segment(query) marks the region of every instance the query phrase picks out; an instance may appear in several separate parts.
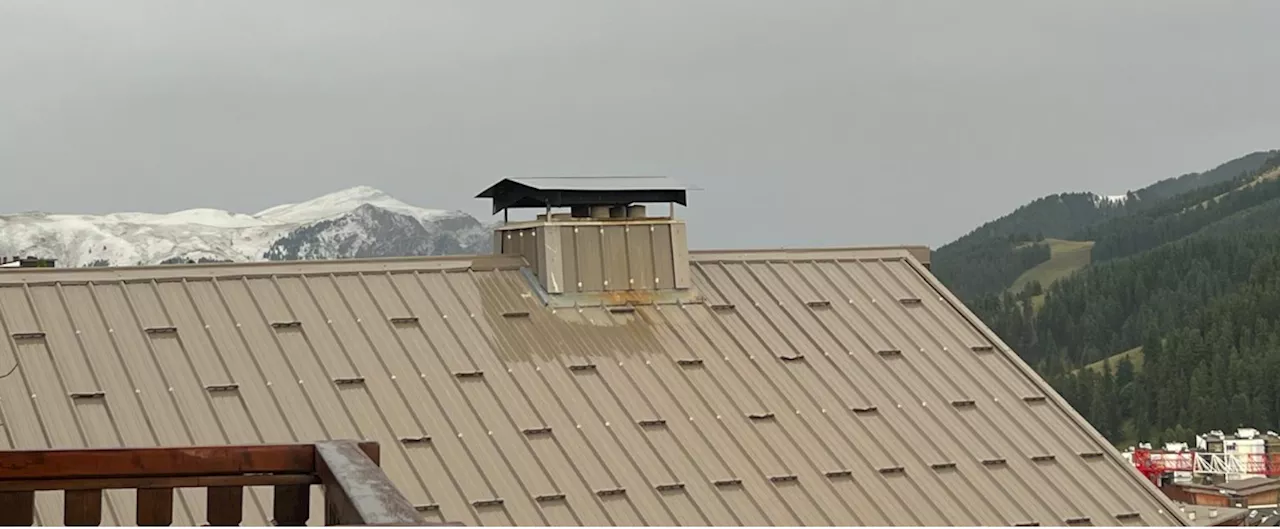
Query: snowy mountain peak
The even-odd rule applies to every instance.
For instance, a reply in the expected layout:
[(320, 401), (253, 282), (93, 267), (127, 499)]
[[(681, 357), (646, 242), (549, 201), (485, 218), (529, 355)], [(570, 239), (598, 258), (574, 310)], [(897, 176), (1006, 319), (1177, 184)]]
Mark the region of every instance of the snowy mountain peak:
[(163, 214), (130, 212), (93, 215), (30, 213), (0, 215), (0, 255), (28, 255), (59, 259), (61, 266), (153, 264), (183, 260), (251, 261), (265, 259), (327, 259), (487, 252), (490, 239), (486, 229), (466, 213), (415, 207), (370, 186), (356, 186), (303, 202), (272, 207), (252, 215), (207, 208), (193, 209)]
[(265, 221), (280, 223), (309, 223), (334, 218), (348, 213), (363, 205), (370, 205), (423, 220), (429, 220), (449, 213), (445, 211), (420, 208), (405, 203), (378, 189), (368, 186), (356, 186), (350, 188), (330, 193), (302, 203), (276, 206), (260, 212), (253, 216)]

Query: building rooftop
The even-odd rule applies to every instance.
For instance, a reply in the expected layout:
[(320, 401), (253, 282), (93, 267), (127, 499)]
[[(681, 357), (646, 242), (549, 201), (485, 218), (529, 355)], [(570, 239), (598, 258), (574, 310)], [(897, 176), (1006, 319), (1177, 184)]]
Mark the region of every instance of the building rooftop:
[(1239, 525), (1242, 519), (1246, 518), (1250, 513), (1250, 509), (1219, 506), (1210, 506), (1185, 503), (1178, 503), (1179, 513), (1185, 518), (1190, 525), (1195, 526)]
[[(540, 302), (519, 255), (86, 269), (18, 269), (0, 275), (0, 369), (18, 362), (16, 372), (0, 381), (0, 449), (166, 446), (307, 442), (330, 439), (365, 439), (381, 443), (383, 471), (427, 519), (478, 525), (1184, 525), (1173, 504), (1126, 463), (1080, 416), (928, 272), (915, 248), (691, 252), (689, 274), (700, 301), (554, 309)], [(134, 519), (132, 490), (107, 492), (103, 523), (132, 524)], [(270, 490), (253, 490), (245, 496), (244, 524), (261, 524), (270, 519)], [(204, 521), (199, 491), (182, 490), (173, 522), (191, 525)], [(61, 523), (60, 498), (39, 492), (36, 516), (44, 526)]]
[(1206, 484), (1199, 484), (1191, 483), (1184, 485), (1186, 488), (1228, 493), (1246, 496), (1277, 489), (1280, 489), (1280, 479), (1265, 477), (1254, 477), (1245, 479), (1227, 481), (1222, 483)]

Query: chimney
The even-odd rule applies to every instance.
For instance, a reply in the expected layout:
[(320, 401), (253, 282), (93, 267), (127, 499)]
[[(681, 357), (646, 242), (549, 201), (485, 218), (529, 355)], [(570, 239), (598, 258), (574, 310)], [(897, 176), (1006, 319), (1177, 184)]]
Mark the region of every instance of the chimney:
[[(685, 223), (673, 216), (649, 216), (643, 203), (668, 203), (673, 214), (676, 204), (687, 205), (687, 188), (667, 177), (561, 177), (557, 178), (506, 178), (486, 190), (477, 197), (492, 199), (494, 214), (514, 208), (539, 208), (545, 211), (533, 221), (504, 223), (495, 230), (493, 247), (496, 254), (523, 256), (527, 262), (538, 287), (554, 302), (589, 304), (626, 304), (692, 295)], [(552, 213), (553, 208), (569, 208), (569, 215)]]

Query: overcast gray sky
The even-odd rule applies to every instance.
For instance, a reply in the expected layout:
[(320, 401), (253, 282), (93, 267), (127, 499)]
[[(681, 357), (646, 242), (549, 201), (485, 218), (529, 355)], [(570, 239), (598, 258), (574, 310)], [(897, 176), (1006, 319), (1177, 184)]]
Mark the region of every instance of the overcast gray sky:
[(591, 0), (133, 1), (89, 2), (0, 0), (0, 212), (39, 210), (62, 212), (164, 211), (208, 206), (247, 212), (360, 184), (375, 186), (415, 205), (463, 210), (488, 218), (486, 204), (471, 197), (502, 175), (665, 174), (702, 187), (685, 212), (694, 247), (723, 247), (943, 243), (1040, 195), (1069, 190), (1114, 193), (1213, 165), (1249, 151), (1280, 147), (1280, 1), (1118, 1)]

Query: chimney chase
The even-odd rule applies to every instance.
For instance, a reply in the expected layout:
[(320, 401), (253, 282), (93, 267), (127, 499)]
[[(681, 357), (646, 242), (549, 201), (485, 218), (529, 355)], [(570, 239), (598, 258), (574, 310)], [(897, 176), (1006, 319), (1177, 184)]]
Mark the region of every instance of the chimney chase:
[[(549, 296), (548, 303), (613, 305), (652, 302), (669, 298), (673, 301), (692, 295), (685, 223), (672, 217), (648, 217), (643, 202), (677, 204), (686, 205), (686, 187), (666, 177), (564, 177), (548, 178), (504, 179), (483, 192), (477, 198), (492, 198), (495, 213), (512, 208), (542, 208), (547, 211), (532, 222), (507, 222), (494, 231), (494, 252), (503, 255), (520, 255), (526, 259), (540, 289)], [(570, 215), (552, 214), (552, 208), (570, 208)]]

